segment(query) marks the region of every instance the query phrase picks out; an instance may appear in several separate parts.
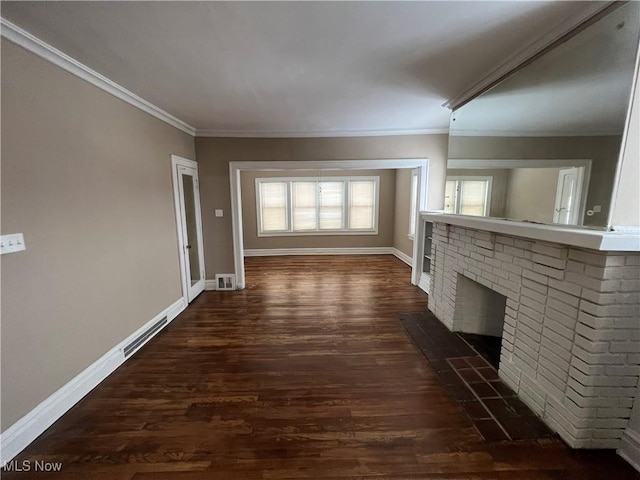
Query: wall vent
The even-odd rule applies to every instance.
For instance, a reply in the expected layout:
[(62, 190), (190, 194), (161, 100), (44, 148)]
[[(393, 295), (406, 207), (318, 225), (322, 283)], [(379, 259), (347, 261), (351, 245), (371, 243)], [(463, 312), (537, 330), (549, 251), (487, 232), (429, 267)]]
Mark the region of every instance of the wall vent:
[(158, 331), (168, 322), (167, 316), (165, 316), (152, 325), (131, 342), (123, 348), (124, 357), (127, 358), (133, 353), (149, 339)]

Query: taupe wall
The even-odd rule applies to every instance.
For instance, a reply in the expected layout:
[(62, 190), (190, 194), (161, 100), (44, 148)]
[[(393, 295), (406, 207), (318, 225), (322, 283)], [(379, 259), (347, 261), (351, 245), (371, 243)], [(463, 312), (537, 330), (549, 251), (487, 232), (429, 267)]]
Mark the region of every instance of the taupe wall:
[[(293, 139), (259, 138), (196, 138), (196, 153), (199, 169), (207, 277), (212, 278), (217, 273), (233, 271), (233, 254), (230, 209), (229, 161), (296, 161), (362, 159), (421, 158), (429, 157), (430, 161), (429, 190), (427, 207), (431, 209), (441, 209), (443, 204), (448, 135), (411, 135), (405, 136), (325, 138), (297, 138)], [(214, 209), (224, 209), (224, 218), (214, 217)]]
[(182, 296), (172, 190), (170, 153), (194, 159), (194, 138), (125, 103), (11, 43), (2, 38), (2, 175), (1, 194), (2, 234), (24, 232), (27, 251), (2, 256), (2, 430), (10, 426), (122, 340)]
[(565, 137), (469, 137), (456, 136), (450, 145), (449, 157), (455, 159), (592, 159), (591, 174), (587, 199), (587, 209), (591, 209), (595, 205), (602, 205), (602, 211), (590, 217), (585, 217), (584, 221), (585, 225), (606, 226), (610, 206), (616, 166), (618, 160), (621, 136)]
[(519, 168), (511, 170), (507, 187), (505, 217), (547, 223), (553, 222), (559, 168)]
[(488, 216), (495, 217), (505, 217), (505, 204), (510, 172), (508, 169), (447, 169), (447, 176), (455, 176), (459, 177), (474, 176), (488, 176), (492, 177), (491, 188), (490, 211)]
[(400, 169), (396, 171), (395, 205), (393, 247), (411, 257), (413, 256), (413, 241), (408, 237), (409, 227), (410, 198), (411, 182), (411, 169)]
[(380, 176), (379, 191), (379, 207), (378, 234), (372, 235), (298, 235), (292, 236), (258, 237), (255, 178), (282, 177), (284, 172), (250, 171), (241, 172), (243, 230), (244, 249), (310, 248), (339, 248), (362, 247), (391, 247), (393, 242), (395, 187), (395, 170), (365, 170), (331, 171), (312, 170), (291, 172), (291, 176), (300, 177), (320, 177), (325, 178), (334, 176)]

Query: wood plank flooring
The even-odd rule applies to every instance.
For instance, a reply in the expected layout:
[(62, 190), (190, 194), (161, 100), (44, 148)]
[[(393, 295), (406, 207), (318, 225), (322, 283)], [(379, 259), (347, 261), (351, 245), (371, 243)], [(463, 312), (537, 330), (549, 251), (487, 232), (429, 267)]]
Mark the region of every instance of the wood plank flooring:
[(427, 296), (409, 283), (410, 269), (392, 256), (247, 258), (247, 289), (235, 292), (204, 292), (169, 326), (17, 457), (16, 461), (63, 462), (60, 473), (4, 473), (2, 479), (53, 479), (175, 480), (224, 479), (563, 479), (638, 478), (637, 474), (612, 452), (574, 452), (557, 439), (498, 442), (485, 442), (453, 398), (447, 394), (429, 364), (407, 336), (395, 314), (399, 312), (420, 312), (426, 310)]

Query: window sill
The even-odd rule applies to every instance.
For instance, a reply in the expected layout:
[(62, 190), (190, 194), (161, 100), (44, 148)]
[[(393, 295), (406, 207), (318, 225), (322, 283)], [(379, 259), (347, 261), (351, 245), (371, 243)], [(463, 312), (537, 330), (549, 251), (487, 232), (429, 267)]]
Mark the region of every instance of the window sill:
[(339, 231), (307, 232), (280, 232), (266, 233), (260, 232), (256, 235), (261, 238), (266, 237), (278, 237), (311, 236), (331, 236), (354, 235), (378, 235), (378, 230), (367, 230), (359, 231), (355, 230), (353, 231)]

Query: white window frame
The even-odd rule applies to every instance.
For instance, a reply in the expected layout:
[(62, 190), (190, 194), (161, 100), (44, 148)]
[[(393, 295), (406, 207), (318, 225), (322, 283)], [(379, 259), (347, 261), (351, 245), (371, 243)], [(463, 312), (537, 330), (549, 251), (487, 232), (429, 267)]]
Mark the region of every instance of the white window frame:
[[(447, 176), (445, 182), (454, 181), (487, 181), (487, 189), (485, 198), (484, 207), (483, 217), (489, 216), (491, 206), (492, 184), (493, 176)], [(459, 213), (460, 209), (460, 197), (458, 194), (456, 197), (456, 203), (454, 207), (454, 215), (463, 215)], [(457, 186), (456, 192), (458, 188)]]
[[(257, 235), (259, 237), (302, 236), (341, 235), (377, 235), (379, 220), (379, 192), (380, 176), (337, 176), (335, 177), (264, 177), (255, 179)], [(343, 225), (341, 229), (320, 229), (317, 221), (317, 228), (313, 230), (293, 230), (292, 186), (293, 182), (317, 182), (344, 182), (343, 199)], [(261, 183), (283, 183), (287, 183), (287, 198), (286, 202), (287, 222), (287, 230), (263, 232), (262, 227), (262, 214), (260, 188)], [(352, 229), (349, 225), (349, 210), (350, 192), (349, 185), (350, 181), (374, 181), (374, 216), (372, 229)], [(318, 219), (319, 204), (316, 203), (316, 214)]]
[(419, 197), (418, 186), (419, 182), (418, 173), (418, 169), (412, 169), (410, 177), (410, 193), (409, 224), (408, 238), (413, 241), (415, 237), (416, 223), (416, 217), (419, 210), (418, 206), (419, 202)]

